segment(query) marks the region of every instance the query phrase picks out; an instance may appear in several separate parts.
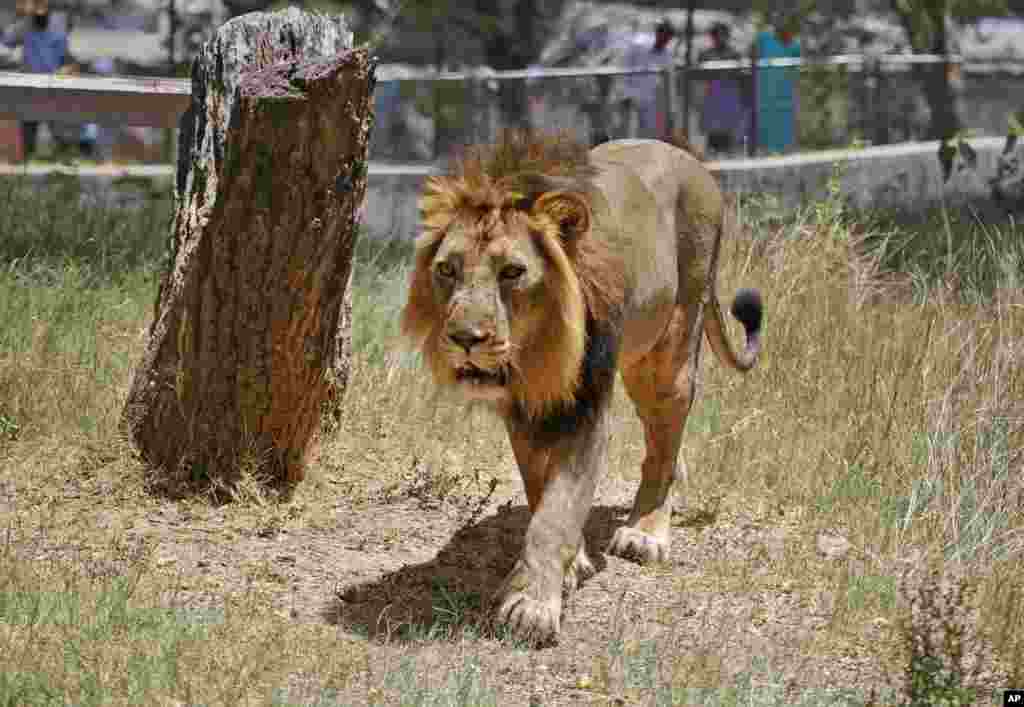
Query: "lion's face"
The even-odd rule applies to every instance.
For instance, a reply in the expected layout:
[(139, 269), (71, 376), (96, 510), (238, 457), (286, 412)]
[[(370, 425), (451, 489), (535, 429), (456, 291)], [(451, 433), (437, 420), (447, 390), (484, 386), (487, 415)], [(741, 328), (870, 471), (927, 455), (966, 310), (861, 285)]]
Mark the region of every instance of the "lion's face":
[(586, 342), (586, 307), (572, 255), (579, 239), (589, 227), (589, 209), (582, 196), (560, 192), (542, 195), (529, 209), (501, 206), (450, 208), (446, 203), (425, 202), (426, 229), (417, 242), (416, 264), (410, 282), (409, 299), (403, 314), (403, 331), (418, 342), (438, 384), (454, 388), (469, 398), (497, 403), (517, 403), (530, 415), (542, 414), (545, 408), (574, 399)]
[(522, 372), (521, 355), (538, 337), (544, 321), (544, 300), (552, 294), (547, 291), (548, 265), (534, 241), (525, 214), (513, 213), (504, 218), (494, 218), (490, 224), (461, 221), (452, 224), (430, 262), (430, 277), (433, 294), (444, 319), (436, 341), (437, 359), (433, 364), (442, 366), (441, 377), (451, 381), (466, 397), (491, 401), (506, 400)]

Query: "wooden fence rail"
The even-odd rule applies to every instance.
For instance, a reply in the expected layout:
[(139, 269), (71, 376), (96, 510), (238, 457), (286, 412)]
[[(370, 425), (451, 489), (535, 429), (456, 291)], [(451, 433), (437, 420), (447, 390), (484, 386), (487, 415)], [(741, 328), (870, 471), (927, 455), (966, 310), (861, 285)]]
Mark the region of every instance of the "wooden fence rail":
[(162, 127), (176, 127), (181, 113), (187, 108), (191, 99), (191, 82), (187, 80), (152, 77), (100, 77), (0, 72), (0, 119), (81, 122)]

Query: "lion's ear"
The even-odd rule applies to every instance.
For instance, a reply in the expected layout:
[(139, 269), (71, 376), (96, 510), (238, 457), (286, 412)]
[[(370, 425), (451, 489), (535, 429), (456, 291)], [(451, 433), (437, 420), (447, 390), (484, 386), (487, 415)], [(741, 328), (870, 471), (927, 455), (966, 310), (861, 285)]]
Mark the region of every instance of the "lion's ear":
[(451, 178), (444, 176), (432, 176), (427, 179), (418, 202), (422, 224), (427, 229), (442, 229), (451, 219), (452, 214), (456, 208), (458, 200), (455, 182)]
[(591, 223), (591, 210), (585, 197), (579, 193), (568, 191), (554, 191), (543, 194), (536, 201), (533, 208), (534, 215), (543, 215), (549, 218), (558, 225), (562, 238), (568, 241), (574, 241), (589, 231)]

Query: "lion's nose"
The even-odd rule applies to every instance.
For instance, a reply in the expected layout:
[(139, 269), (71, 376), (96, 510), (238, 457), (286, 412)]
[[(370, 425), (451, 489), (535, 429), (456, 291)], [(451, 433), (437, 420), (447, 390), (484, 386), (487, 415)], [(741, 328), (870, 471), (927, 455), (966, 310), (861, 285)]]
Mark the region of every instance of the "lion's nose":
[(449, 337), (452, 341), (465, 350), (468, 354), (474, 346), (484, 342), (490, 338), (488, 334), (478, 329), (472, 329), (468, 330), (449, 333)]

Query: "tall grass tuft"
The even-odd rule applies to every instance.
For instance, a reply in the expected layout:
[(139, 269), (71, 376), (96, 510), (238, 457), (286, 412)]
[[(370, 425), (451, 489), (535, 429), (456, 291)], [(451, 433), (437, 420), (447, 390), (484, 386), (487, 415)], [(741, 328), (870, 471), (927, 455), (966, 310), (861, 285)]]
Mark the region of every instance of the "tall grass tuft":
[(908, 572), (901, 578), (900, 591), (905, 603), (904, 614), (900, 620), (900, 634), (906, 653), (904, 699), (908, 705), (943, 705), (958, 707), (977, 704), (982, 690), (990, 690), (997, 683), (992, 647), (979, 634), (980, 619), (973, 586), (961, 572), (934, 569), (914, 575)]

